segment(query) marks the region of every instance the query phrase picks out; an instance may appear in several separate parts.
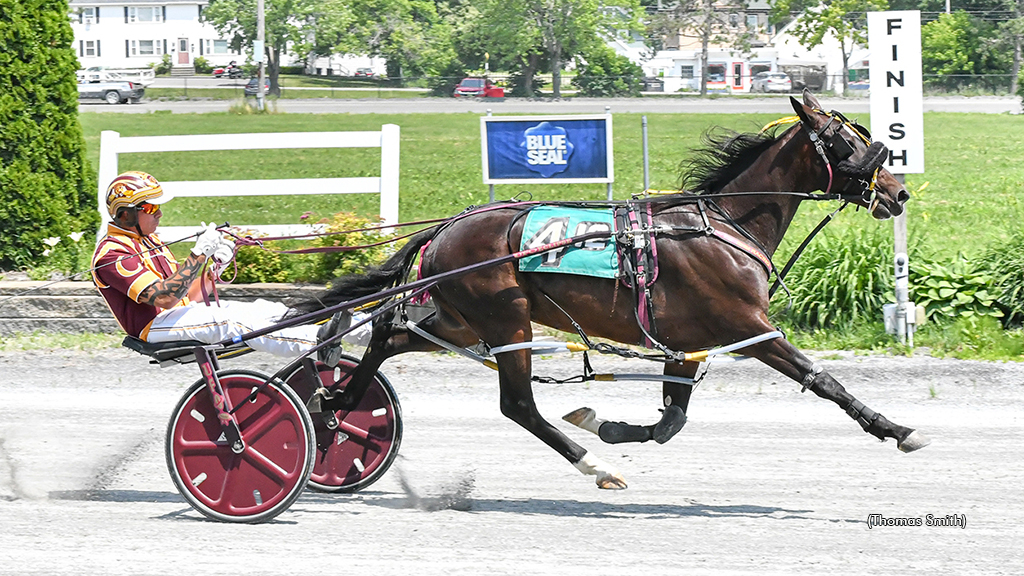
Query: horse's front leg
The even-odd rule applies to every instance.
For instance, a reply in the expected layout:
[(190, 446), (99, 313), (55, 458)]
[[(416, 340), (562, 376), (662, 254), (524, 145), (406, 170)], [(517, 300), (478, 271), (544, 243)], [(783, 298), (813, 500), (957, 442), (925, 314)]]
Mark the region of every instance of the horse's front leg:
[(768, 365), (798, 382), (802, 384), (802, 391), (809, 389), (820, 397), (833, 401), (841, 408), (867, 432), (883, 441), (887, 438), (896, 438), (898, 448), (904, 452), (911, 452), (924, 447), (930, 443), (930, 439), (913, 429), (894, 424), (882, 415), (869, 408), (851, 394), (836, 380), (821, 367), (813, 363), (784, 338), (777, 338), (753, 346), (740, 352), (757, 358)]
[(531, 357), (529, 349), (498, 354), (496, 358), (498, 367), (500, 388), (500, 407), (502, 414), (529, 431), (564, 457), (585, 475), (595, 475), (598, 487), (604, 489), (623, 489), (627, 487), (626, 481), (616, 469), (589, 453), (544, 419), (537, 409), (531, 386)]

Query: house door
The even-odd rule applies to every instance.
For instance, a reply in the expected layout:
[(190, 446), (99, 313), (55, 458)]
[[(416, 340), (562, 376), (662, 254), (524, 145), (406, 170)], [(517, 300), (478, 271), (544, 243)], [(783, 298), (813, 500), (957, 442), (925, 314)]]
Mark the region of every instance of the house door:
[(740, 89), (743, 85), (743, 67), (742, 63), (733, 63), (733, 86)]
[(189, 42), (187, 38), (178, 38), (178, 64), (186, 64), (190, 64)]

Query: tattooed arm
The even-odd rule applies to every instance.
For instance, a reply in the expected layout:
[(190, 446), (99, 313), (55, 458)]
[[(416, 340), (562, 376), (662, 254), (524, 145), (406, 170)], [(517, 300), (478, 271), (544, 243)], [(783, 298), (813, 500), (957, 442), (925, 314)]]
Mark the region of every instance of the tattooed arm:
[(156, 281), (141, 292), (138, 299), (139, 303), (152, 305), (164, 309), (172, 308), (187, 295), (194, 282), (201, 272), (207, 256), (189, 255), (186, 261), (168, 278)]

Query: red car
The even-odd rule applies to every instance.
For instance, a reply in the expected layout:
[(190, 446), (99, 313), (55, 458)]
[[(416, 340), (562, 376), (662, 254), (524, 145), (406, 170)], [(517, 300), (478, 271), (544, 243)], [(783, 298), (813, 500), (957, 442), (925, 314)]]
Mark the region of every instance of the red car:
[(464, 78), (455, 89), (453, 95), (455, 97), (473, 96), (476, 97), (504, 97), (504, 89), (493, 84), (491, 80), (482, 78), (469, 77), (471, 78)]

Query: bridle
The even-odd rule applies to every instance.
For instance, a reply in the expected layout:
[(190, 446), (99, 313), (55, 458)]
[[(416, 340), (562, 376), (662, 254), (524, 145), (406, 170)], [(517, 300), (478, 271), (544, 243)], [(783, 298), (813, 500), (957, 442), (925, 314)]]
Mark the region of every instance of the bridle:
[[(827, 170), (829, 179), (825, 194), (831, 193), (836, 170), (849, 176), (844, 188), (836, 193), (846, 202), (862, 201), (871, 211), (878, 200), (876, 188), (878, 175), (888, 155), (888, 150), (882, 142), (872, 142), (869, 131), (861, 125), (851, 121), (838, 111), (827, 112), (814, 108), (814, 112), (827, 116), (829, 120), (816, 131), (806, 123), (801, 122), (818, 155), (822, 158)], [(862, 140), (868, 148), (865, 153), (857, 162), (850, 160), (856, 151), (843, 136), (843, 128), (848, 128), (851, 133)], [(826, 134), (833, 124), (837, 124), (830, 134)]]

